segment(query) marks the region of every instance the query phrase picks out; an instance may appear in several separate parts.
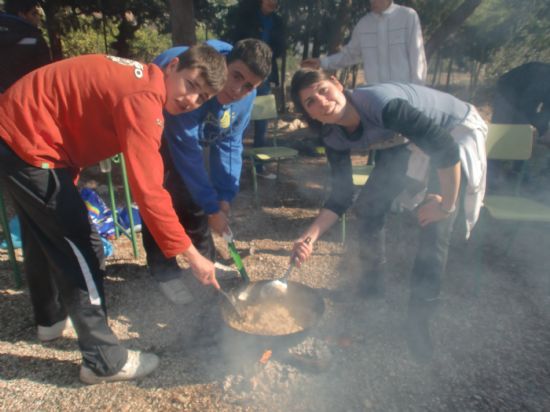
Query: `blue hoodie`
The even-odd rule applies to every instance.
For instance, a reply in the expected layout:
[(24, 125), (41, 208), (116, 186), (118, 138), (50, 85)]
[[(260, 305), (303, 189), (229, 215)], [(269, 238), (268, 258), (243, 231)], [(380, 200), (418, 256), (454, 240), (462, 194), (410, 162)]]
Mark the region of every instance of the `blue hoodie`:
[[(195, 202), (208, 214), (218, 213), (219, 209), (219, 201), (232, 201), (238, 192), (242, 166), (243, 134), (249, 122), (256, 91), (254, 90), (240, 100), (224, 106), (214, 97), (194, 111), (178, 115), (171, 115), (165, 112), (165, 124), (163, 136), (167, 143), (175, 167)], [(172, 59), (189, 48), (182, 46), (169, 49), (157, 57), (153, 62), (161, 68), (165, 67)], [(230, 44), (216, 40), (208, 40), (207, 43), (226, 56), (233, 49)], [(209, 147), (209, 173), (206, 166), (203, 152), (205, 147)]]

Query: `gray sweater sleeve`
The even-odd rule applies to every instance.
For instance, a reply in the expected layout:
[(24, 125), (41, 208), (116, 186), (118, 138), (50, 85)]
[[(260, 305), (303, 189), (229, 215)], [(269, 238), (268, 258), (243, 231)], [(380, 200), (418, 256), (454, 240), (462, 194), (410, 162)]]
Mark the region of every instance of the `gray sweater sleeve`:
[[(446, 168), (454, 165), (460, 161), (459, 149), (450, 133), (403, 99), (393, 99), (384, 106), (382, 113), (383, 128), (395, 131), (404, 135), (422, 150), (429, 155), (437, 168)], [(327, 147), (326, 151), (331, 170), (331, 192), (323, 207), (332, 211), (340, 216), (352, 205), (354, 188), (353, 186), (351, 156), (349, 150), (337, 150)]]
[(406, 137), (429, 156), (437, 168), (448, 168), (460, 161), (459, 148), (449, 132), (441, 127), (431, 119), (402, 99), (393, 99), (386, 104), (382, 111), (382, 119), (384, 127), (400, 133)]

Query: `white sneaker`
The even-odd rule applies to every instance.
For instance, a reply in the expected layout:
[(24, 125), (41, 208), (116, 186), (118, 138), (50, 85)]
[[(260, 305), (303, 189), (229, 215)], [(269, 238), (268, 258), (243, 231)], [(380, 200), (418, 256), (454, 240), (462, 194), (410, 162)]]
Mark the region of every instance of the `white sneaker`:
[(183, 281), (183, 280), (178, 278), (163, 282), (158, 282), (160, 289), (167, 299), (173, 303), (177, 305), (185, 305), (191, 303), (194, 299), (192, 295)]
[(268, 180), (273, 180), (277, 179), (277, 175), (273, 173), (257, 173), (257, 177), (258, 176)]
[(107, 382), (124, 381), (138, 379), (147, 375), (157, 368), (159, 363), (159, 359), (157, 355), (150, 353), (128, 350), (128, 358), (122, 369), (116, 374), (109, 376), (100, 376), (87, 367), (82, 365), (80, 369), (80, 381), (87, 384), (97, 384), (103, 382)]
[(63, 331), (64, 331), (66, 327), (72, 327), (72, 323), (69, 317), (54, 324), (50, 326), (44, 326), (38, 325), (37, 330), (37, 335), (38, 339), (42, 342), (46, 342), (54, 340), (59, 338), (63, 335)]
[(235, 279), (240, 278), (240, 273), (235, 269), (231, 267), (225, 265), (219, 262), (215, 262), (214, 264), (215, 268), (215, 274), (217, 279), (220, 280), (231, 280)]

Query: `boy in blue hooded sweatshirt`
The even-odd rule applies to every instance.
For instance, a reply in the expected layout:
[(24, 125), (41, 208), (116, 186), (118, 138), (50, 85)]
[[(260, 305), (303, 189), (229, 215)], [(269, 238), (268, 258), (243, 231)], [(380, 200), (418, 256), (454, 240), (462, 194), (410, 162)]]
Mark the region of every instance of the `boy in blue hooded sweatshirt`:
[[(171, 195), (174, 208), (193, 243), (203, 256), (215, 260), (215, 250), (211, 230), (220, 235), (230, 233), (229, 222), (230, 203), (238, 192), (242, 166), (243, 134), (249, 122), (257, 88), (270, 74), (272, 53), (268, 45), (258, 39), (243, 39), (233, 46), (222, 41), (210, 40), (205, 42), (227, 57), (228, 78), (221, 92), (198, 109), (183, 115), (166, 114), (161, 151), (165, 166), (165, 187)], [(145, 226), (143, 232), (143, 242), (150, 272), (158, 282), (161, 290), (169, 300), (176, 304), (186, 304), (193, 300), (182, 279), (183, 272), (174, 259), (166, 259)], [(170, 48), (155, 59), (154, 63), (162, 68), (174, 57), (185, 51), (186, 46)]]

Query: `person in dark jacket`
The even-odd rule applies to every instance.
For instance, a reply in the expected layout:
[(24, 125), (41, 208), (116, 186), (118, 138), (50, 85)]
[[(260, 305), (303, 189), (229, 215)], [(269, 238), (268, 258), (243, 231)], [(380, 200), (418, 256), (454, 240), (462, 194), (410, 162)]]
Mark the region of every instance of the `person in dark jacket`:
[[(271, 93), (271, 82), (276, 86), (280, 83), (277, 61), (284, 53), (286, 47), (285, 40), (285, 28), (282, 18), (276, 12), (278, 5), (278, 0), (242, 0), (236, 8), (232, 9), (228, 15), (229, 38), (229, 42), (233, 44), (240, 40), (247, 38), (256, 38), (261, 40), (268, 44), (272, 51), (272, 60), (271, 73), (268, 79), (257, 88), (257, 96), (267, 95)], [(265, 137), (267, 129), (267, 120), (254, 121), (254, 147), (261, 147), (266, 146)], [(259, 176), (269, 179), (275, 179), (276, 175), (272, 173), (264, 173), (262, 165), (257, 165), (257, 171)]]
[[(492, 123), (517, 124), (529, 124), (536, 128), (538, 135), (538, 141), (543, 144), (550, 145), (550, 64), (538, 62), (529, 62), (514, 68), (500, 76), (497, 82), (493, 105)], [(522, 169), (523, 161), (509, 161), (489, 160), (489, 188), (498, 190), (500, 185), (506, 186), (515, 179)], [(528, 169), (524, 177), (526, 181), (531, 177)]]
[(39, 28), (41, 17), (41, 10), (39, 0), (5, 0), (5, 13), (0, 14), (0, 46), (4, 57), (0, 61), (0, 92), (2, 93), (17, 80), (26, 74), (35, 69), (51, 62), (50, 52)]
[(550, 64), (538, 62), (531, 62), (519, 66), (505, 73), (498, 80), (496, 94), (493, 106), (492, 123), (520, 124), (525, 123), (530, 124), (536, 128), (540, 138), (548, 134), (550, 121)]
[(394, 199), (398, 199), (403, 206), (416, 212), (420, 230), (416, 257), (410, 278), (410, 293), (408, 315), (406, 326), (408, 344), (412, 354), (419, 360), (428, 360), (432, 353), (432, 344), (429, 332), (430, 319), (439, 299), (442, 276), (445, 270), (451, 235), (458, 210), (462, 207), (468, 236), (478, 218), (485, 190), (486, 155), (484, 147), (488, 128), (473, 106), (448, 94), (419, 85), (398, 83), (382, 83), (348, 91), (333, 77), (316, 70), (306, 69), (297, 72), (292, 79), (291, 94), (296, 110), (302, 113), (309, 125), (318, 127), (331, 169), (331, 193), (316, 219), (302, 234), (294, 244), (293, 255), (301, 262), (308, 258), (317, 239), (337, 221), (353, 203), (353, 187), (351, 153), (353, 149), (376, 150), (375, 166), (357, 199), (357, 207), (362, 277), (358, 289), (364, 297), (382, 297), (384, 275), (387, 266), (385, 252), (385, 229), (387, 217)]

